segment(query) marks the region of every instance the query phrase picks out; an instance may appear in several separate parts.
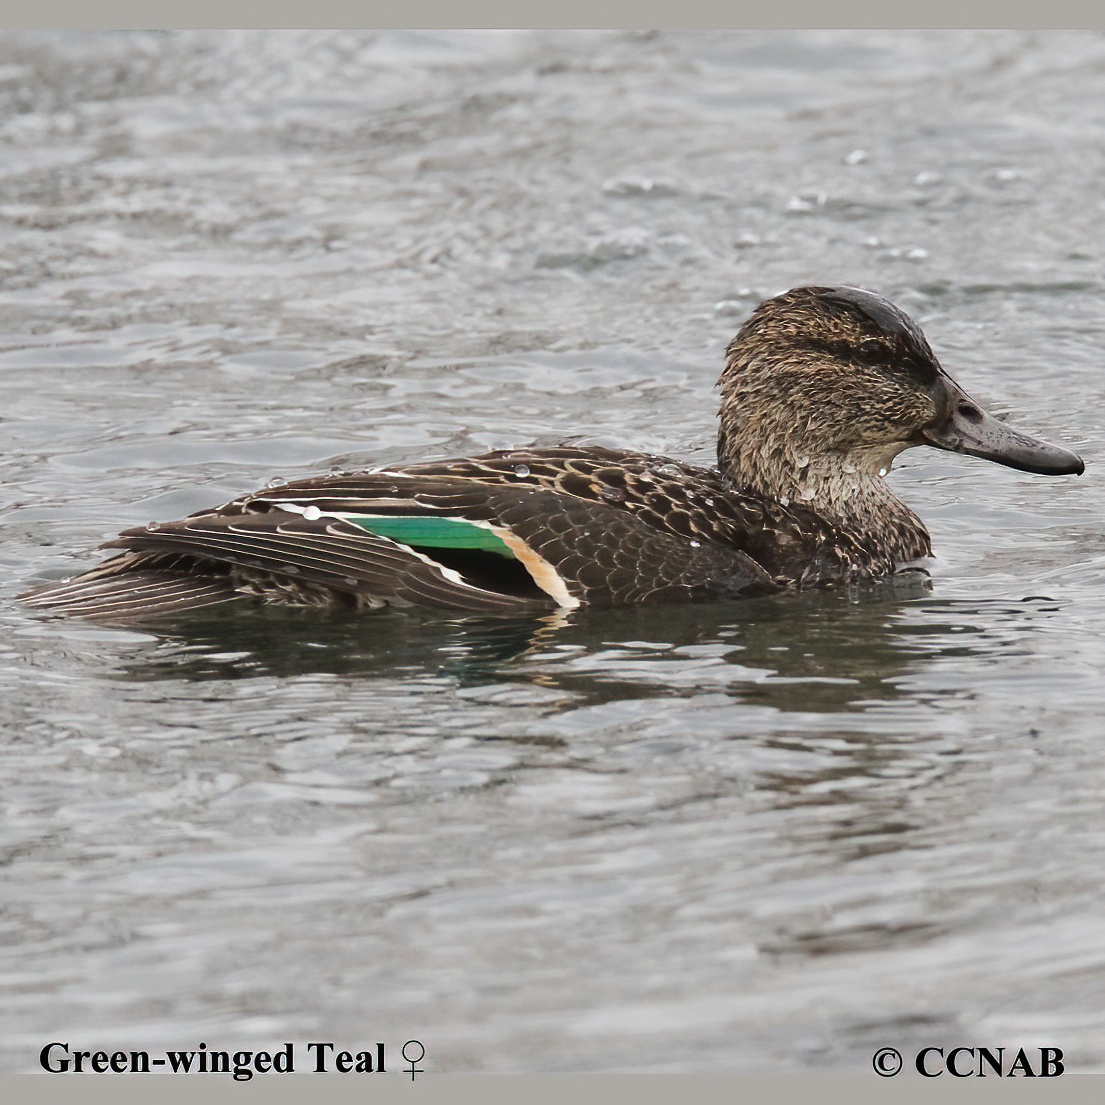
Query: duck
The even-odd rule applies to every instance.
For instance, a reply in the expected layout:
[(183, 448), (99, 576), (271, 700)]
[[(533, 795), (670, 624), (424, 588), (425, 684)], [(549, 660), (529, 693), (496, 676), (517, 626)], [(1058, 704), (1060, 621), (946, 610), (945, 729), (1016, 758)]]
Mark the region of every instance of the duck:
[(852, 286), (800, 286), (761, 302), (728, 345), (721, 377), (717, 466), (604, 447), (571, 445), (501, 450), (475, 456), (285, 480), (180, 520), (126, 530), (101, 547), (119, 551), (92, 570), (21, 596), (30, 607), (62, 615), (128, 622), (241, 603), (362, 610), (396, 607), (523, 615), (581, 607), (710, 602), (880, 580), (931, 556), (930, 536), (921, 520), (893, 493), (885, 478), (898, 454), (917, 445), (961, 453), (1038, 475), (1082, 474), (1081, 457), (1013, 427), (984, 410), (944, 371), (916, 322), (875, 292)]

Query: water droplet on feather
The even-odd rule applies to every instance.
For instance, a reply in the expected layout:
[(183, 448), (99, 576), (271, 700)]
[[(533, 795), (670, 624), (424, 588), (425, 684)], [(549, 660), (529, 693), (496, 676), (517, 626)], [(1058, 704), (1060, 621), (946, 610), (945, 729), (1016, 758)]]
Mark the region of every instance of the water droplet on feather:
[(303, 518), (308, 521), (313, 521), (318, 520), (321, 516), (321, 511), (316, 505), (309, 505), (303, 509)]
[(280, 477), (273, 477), (268, 481), (267, 486), (270, 488), (277, 488), (287, 485), (287, 479)]
[(530, 470), (528, 466), (523, 464), (519, 464), (514, 467), (515, 474), (520, 477), (526, 477), (530, 474)]

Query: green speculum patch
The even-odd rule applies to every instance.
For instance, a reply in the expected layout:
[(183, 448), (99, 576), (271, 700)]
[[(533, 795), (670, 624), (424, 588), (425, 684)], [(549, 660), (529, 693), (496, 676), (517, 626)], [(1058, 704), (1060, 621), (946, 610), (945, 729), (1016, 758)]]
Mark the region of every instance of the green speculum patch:
[(384, 516), (352, 516), (347, 520), (373, 534), (391, 539), (406, 545), (432, 549), (474, 550), (492, 553), (514, 560), (514, 555), (507, 544), (491, 530), (463, 519), (419, 516), (410, 517)]

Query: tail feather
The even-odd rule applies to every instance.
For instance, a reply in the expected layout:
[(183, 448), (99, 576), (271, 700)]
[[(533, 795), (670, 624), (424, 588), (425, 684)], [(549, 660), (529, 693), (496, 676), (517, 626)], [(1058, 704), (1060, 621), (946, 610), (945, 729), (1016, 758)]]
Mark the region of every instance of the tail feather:
[(245, 597), (228, 577), (190, 577), (169, 570), (130, 570), (124, 574), (94, 578), (84, 576), (32, 592), (22, 597), (28, 605), (60, 614), (95, 619), (126, 620), (144, 619), (196, 610)]

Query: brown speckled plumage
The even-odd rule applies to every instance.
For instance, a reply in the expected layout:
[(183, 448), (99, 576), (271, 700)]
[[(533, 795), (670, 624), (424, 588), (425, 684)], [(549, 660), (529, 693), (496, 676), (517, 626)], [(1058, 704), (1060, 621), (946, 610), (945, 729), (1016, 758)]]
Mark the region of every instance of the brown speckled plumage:
[[(88, 573), (29, 595), (30, 604), (68, 614), (124, 621), (234, 601), (375, 607), (391, 604), (506, 612), (541, 611), (559, 606), (691, 602), (877, 578), (931, 552), (922, 522), (892, 494), (882, 478), (897, 453), (919, 443), (968, 452), (1032, 471), (1081, 472), (1078, 457), (1003, 427), (981, 411), (943, 372), (919, 329), (900, 311), (871, 293), (849, 288), (799, 288), (761, 304), (730, 344), (722, 377), (718, 469), (693, 466), (666, 458), (585, 446), (503, 451), (484, 456), (329, 476), (273, 486), (180, 521), (125, 532), (106, 546), (124, 551)], [(472, 532), (496, 534), (514, 555), (404, 542), (368, 532), (349, 517), (465, 520)]]

